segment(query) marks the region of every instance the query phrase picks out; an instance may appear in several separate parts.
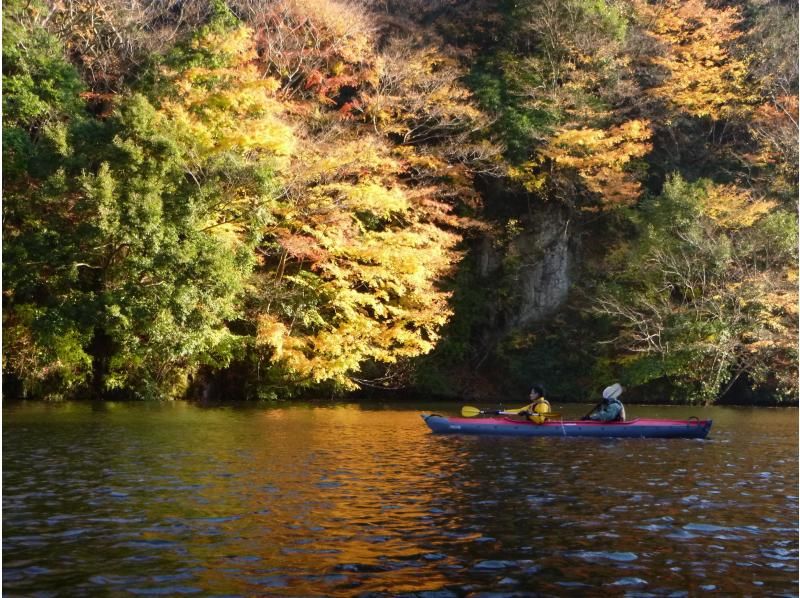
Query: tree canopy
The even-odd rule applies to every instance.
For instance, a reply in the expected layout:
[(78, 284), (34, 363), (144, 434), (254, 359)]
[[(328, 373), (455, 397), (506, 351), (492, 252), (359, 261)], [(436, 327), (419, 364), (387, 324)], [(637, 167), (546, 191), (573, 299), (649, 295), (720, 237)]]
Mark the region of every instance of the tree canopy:
[[(223, 386), (242, 398), (273, 398), (305, 392), (344, 392), (366, 387), (464, 390), (458, 373), (492, 363), (495, 386), (510, 391), (536, 371), (564, 395), (581, 396), (613, 376), (636, 388), (664, 388), (686, 400), (712, 401), (738, 387), (789, 398), (797, 392), (797, 7), (791, 3), (621, 0), (522, 0), (514, 3), (314, 0), (198, 0), (140, 5), (96, 0), (9, 2), (3, 6), (3, 367), (18, 395), (50, 398), (91, 396), (194, 397)], [(553, 321), (498, 326), (520, 307), (520, 272), (546, 260), (519, 249), (545, 218), (559, 213), (578, 263), (570, 272), (570, 290)], [(478, 263), (499, 255), (494, 273)]]

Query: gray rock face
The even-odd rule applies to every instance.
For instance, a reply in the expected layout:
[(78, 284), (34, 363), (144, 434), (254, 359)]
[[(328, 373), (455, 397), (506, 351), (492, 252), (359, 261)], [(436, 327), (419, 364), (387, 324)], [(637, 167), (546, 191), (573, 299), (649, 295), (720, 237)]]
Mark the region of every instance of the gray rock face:
[(547, 218), (537, 222), (538, 230), (531, 234), (522, 235), (515, 240), (516, 249), (522, 258), (522, 265), (520, 269), (520, 282), (522, 298), (519, 312), (513, 322), (514, 326), (521, 326), (544, 319), (556, 311), (566, 300), (570, 284), (570, 257), (568, 227), (568, 222), (561, 212), (550, 211)]
[[(514, 305), (504, 306), (504, 327), (506, 332), (546, 319), (559, 309), (567, 299), (571, 281), (572, 246), (569, 227), (570, 222), (565, 210), (556, 207), (544, 206), (536, 212), (535, 220), (525, 223), (523, 232), (516, 236), (507, 248), (506, 263), (509, 257), (515, 265), (510, 273), (515, 291)], [(487, 278), (493, 276), (505, 261), (487, 238), (482, 247), (479, 263), (480, 277)]]

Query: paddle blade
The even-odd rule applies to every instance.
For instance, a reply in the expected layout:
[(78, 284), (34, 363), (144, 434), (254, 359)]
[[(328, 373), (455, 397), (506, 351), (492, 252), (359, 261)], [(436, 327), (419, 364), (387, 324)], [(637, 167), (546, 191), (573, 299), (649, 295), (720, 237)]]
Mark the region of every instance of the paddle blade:
[(461, 411), (462, 416), (467, 417), (473, 417), (481, 414), (481, 412), (478, 408), (470, 406), (464, 406)]
[(610, 398), (615, 399), (619, 397), (622, 393), (623, 389), (619, 383), (616, 383), (604, 389), (602, 394), (603, 398), (608, 399)]

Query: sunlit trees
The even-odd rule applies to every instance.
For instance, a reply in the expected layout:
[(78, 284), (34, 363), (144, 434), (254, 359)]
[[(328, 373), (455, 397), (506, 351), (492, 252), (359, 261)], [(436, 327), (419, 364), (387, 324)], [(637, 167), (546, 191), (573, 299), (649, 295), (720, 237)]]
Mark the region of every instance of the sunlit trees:
[(665, 70), (664, 80), (648, 92), (664, 99), (680, 110), (694, 116), (718, 119), (730, 117), (744, 108), (750, 95), (744, 79), (747, 73), (747, 63), (732, 52), (731, 47), (742, 35), (738, 27), (741, 21), (740, 11), (735, 7), (715, 8), (703, 0), (671, 0), (663, 4), (651, 6), (644, 2), (636, 2), (639, 18), (653, 19), (651, 31), (661, 45), (663, 55), (654, 57), (654, 64)]
[(355, 388), (365, 361), (388, 364), (429, 352), (438, 338), (440, 326), (448, 319), (447, 295), (435, 283), (449, 272), (457, 256), (454, 247), (460, 236), (437, 227), (428, 213), (425, 192), (414, 192), (395, 178), (400, 166), (384, 143), (373, 137), (347, 138), (343, 133), (336, 146), (306, 147), (300, 155), (306, 172), (294, 174), (286, 199), (276, 210), (276, 226), (269, 228), (261, 251), (265, 259), (256, 279), (256, 291), (250, 297), (252, 315), (258, 323), (256, 346), (288, 370), (290, 378), (301, 387), (328, 381), (342, 388)]
[(574, 172), (578, 177), (568, 189), (557, 191), (562, 199), (568, 202), (573, 198), (580, 195), (580, 190), (576, 189), (574, 183), (584, 185), (586, 190), (599, 198), (598, 205), (604, 207), (631, 205), (638, 201), (642, 188), (635, 171), (629, 168), (632, 162), (645, 156), (651, 150), (649, 122), (641, 120), (634, 120), (606, 129), (564, 129), (557, 132), (540, 152), (540, 156), (550, 161), (555, 169), (561, 170), (558, 178), (564, 186), (567, 173)]
[(771, 3), (764, 6), (757, 14), (754, 26), (748, 33), (746, 43), (754, 58), (750, 63), (750, 77), (755, 82), (758, 95), (758, 104), (747, 124), (749, 131), (758, 144), (758, 151), (754, 152), (750, 161), (763, 168), (762, 183), (774, 193), (791, 200), (797, 198), (798, 164), (798, 8), (795, 4)]
[[(777, 388), (787, 397), (796, 392), (796, 268), (796, 188), (796, 95), (774, 92), (789, 80), (796, 80), (796, 67), (768, 76), (760, 65), (781, 62), (766, 36), (753, 29), (749, 46), (744, 45), (743, 14), (735, 7), (712, 6), (700, 0), (657, 4), (634, 2), (637, 25), (656, 43), (662, 55), (649, 54), (647, 95), (657, 100), (665, 111), (661, 119), (653, 118), (659, 149), (671, 158), (659, 167), (708, 176), (720, 182), (703, 179), (690, 183), (678, 173), (667, 174), (667, 182), (658, 197), (646, 200), (632, 216), (640, 234), (635, 241), (621, 244), (604, 265), (609, 291), (595, 308), (620, 327), (613, 346), (620, 351), (612, 359), (633, 385), (665, 381), (691, 395), (712, 402), (738, 382), (771, 392)], [(646, 108), (653, 116), (660, 108), (650, 103)]]
[[(665, 378), (710, 397), (736, 380), (791, 390), (795, 254), (797, 176), (796, 7), (785, 4), (614, 0), (524, 0), (514, 3), (355, 2), (348, 0), (228, 0), (138, 3), (69, 0), (47, 4), (12, 1), (4, 5), (3, 84), (4, 367), (26, 392), (57, 397), (86, 390), (177, 397), (224, 374), (226, 386), (253, 396), (287, 395), (301, 388), (344, 390), (367, 384), (390, 386), (408, 382), (414, 360), (435, 348), (456, 305), (474, 312), (453, 325), (455, 353), (486, 364), (492, 343), (509, 330), (495, 323), (518, 307), (521, 268), (537, 269), (557, 247), (538, 243), (552, 233), (569, 272), (571, 326), (548, 326), (546, 346), (537, 333), (513, 335), (514, 351), (540, 355), (543, 347), (570, 347), (570, 337), (583, 336), (581, 362), (590, 360), (592, 339), (618, 329), (616, 342), (594, 344), (607, 376), (616, 368), (637, 384)], [(490, 280), (455, 272), (471, 234), (480, 231), (483, 262), (499, 263)], [(463, 292), (469, 284), (492, 285), (491, 293)], [(607, 286), (598, 312), (597, 281)]]
[[(102, 121), (93, 121), (80, 112), (81, 102), (61, 118), (60, 149), (51, 173), (38, 174), (34, 168), (6, 177), (4, 316), (9, 335), (6, 341), (9, 368), (31, 391), (60, 393), (89, 383), (97, 393), (118, 389), (144, 396), (179, 395), (186, 391), (190, 376), (202, 365), (222, 366), (230, 359), (236, 340), (225, 324), (240, 312), (237, 300), (251, 268), (255, 226), (265, 217), (264, 208), (274, 190), (271, 169), (284, 152), (289, 128), (278, 121), (269, 85), (246, 68), (253, 49), (246, 32), (225, 37), (225, 45), (214, 49), (212, 61), (202, 55), (219, 42), (223, 25), (215, 20), (198, 34), (192, 45), (179, 51), (175, 66), (158, 77), (153, 98), (137, 94), (119, 99), (116, 113)], [(29, 138), (36, 146), (36, 128), (29, 129)], [(22, 94), (13, 94), (9, 101), (22, 101)]]
[[(321, 2), (319, 12), (301, 3), (280, 3), (256, 20), (264, 29), (256, 35), (260, 65), (282, 79), (282, 90), (298, 123), (292, 160), (280, 171), (284, 194), (273, 210), (274, 224), (265, 228), (258, 251), (261, 262), (247, 300), (249, 319), (257, 322), (254, 359), (262, 367), (269, 363), (297, 388), (325, 383), (338, 389), (353, 389), (362, 384), (394, 385), (403, 382), (408, 359), (430, 352), (451, 312), (439, 282), (449, 274), (459, 255), (455, 249), (467, 221), (452, 213), (457, 202), (464, 203), (475, 195), (465, 163), (491, 164), (493, 154), (469, 153), (469, 134), (476, 129), (481, 116), (469, 103), (469, 96), (457, 81), (458, 73), (452, 61), (428, 47), (399, 42), (380, 54), (372, 43), (370, 21), (354, 16), (353, 7), (335, 2)], [(266, 375), (267, 382), (253, 392), (269, 395), (278, 382)], [(454, 139), (461, 139), (460, 152), (454, 150)], [(298, 25), (308, 33), (297, 38)]]
[(638, 89), (634, 78), (628, 73), (630, 60), (625, 53), (629, 14), (624, 3), (572, 1), (519, 2), (512, 11), (506, 50), (497, 54), (500, 77), (484, 70), (476, 71), (473, 82), (486, 108), (499, 113), (498, 122), (512, 164), (509, 175), (530, 193), (543, 198), (557, 198), (569, 205), (593, 209), (632, 204), (638, 199), (644, 163), (641, 159), (650, 151), (650, 125), (644, 118), (630, 118), (631, 101)]
[(448, 140), (472, 129), (484, 120), (477, 109), (468, 102), (470, 95), (468, 91), (459, 81), (461, 71), (456, 60), (443, 54), (436, 47), (420, 45), (419, 41), (408, 38), (395, 40), (380, 56), (377, 85), (374, 92), (365, 98), (367, 116), (380, 128), (397, 136), (401, 144), (417, 144), (439, 140)]
[[(350, 390), (369, 377), (390, 379), (408, 359), (430, 351), (451, 311), (439, 284), (459, 257), (455, 247), (467, 221), (452, 212), (457, 202), (475, 201), (467, 163), (493, 162), (488, 144), (468, 145), (481, 117), (457, 82), (458, 70), (431, 47), (406, 47), (407, 55), (376, 51), (369, 19), (349, 4), (322, 0), (312, 5), (287, 1), (233, 5), (253, 26), (245, 26), (222, 2), (214, 2), (209, 22), (148, 68), (134, 92), (110, 96), (109, 109), (91, 116), (82, 100), (80, 82), (55, 39), (32, 28), (39, 16), (21, 10), (8, 22), (7, 39), (39, 40), (5, 48), (6, 258), (5, 311), (7, 364), (30, 392), (57, 394), (90, 386), (99, 393), (117, 390), (147, 396), (180, 396), (199, 375), (209, 377), (232, 362), (257, 364), (252, 393), (270, 395), (272, 382), (286, 389), (324, 384)], [(119, 19), (89, 1), (72, 3), (73, 13), (51, 12), (69, 49), (76, 39), (101, 39)], [(100, 45), (76, 50), (85, 69)], [(54, 159), (42, 173), (39, 162), (45, 155)], [(257, 381), (262, 365), (269, 381)], [(111, 87), (91, 76), (95, 87)]]
[(586, 110), (594, 112), (597, 107), (597, 100), (608, 94), (624, 75), (618, 69), (627, 29), (627, 16), (622, 3), (579, 0), (544, 0), (515, 3), (512, 17), (517, 23), (513, 35), (517, 48), (524, 49), (518, 68), (524, 82), (521, 89), (528, 102), (579, 117)]

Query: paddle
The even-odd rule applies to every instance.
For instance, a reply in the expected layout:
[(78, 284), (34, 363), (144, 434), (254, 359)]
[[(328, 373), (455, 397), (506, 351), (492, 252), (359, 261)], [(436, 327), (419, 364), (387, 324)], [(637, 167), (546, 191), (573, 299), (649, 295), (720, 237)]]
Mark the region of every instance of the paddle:
[[(463, 417), (473, 417), (479, 415), (519, 415), (519, 409), (515, 410), (508, 410), (504, 411), (500, 410), (481, 410), (475, 407), (469, 406), (463, 406), (461, 413)], [(561, 415), (556, 413), (546, 413), (542, 414), (537, 414), (546, 417), (561, 417)]]
[[(623, 390), (622, 386), (618, 383), (617, 383), (605, 388), (602, 393), (603, 400), (610, 398), (616, 399), (622, 394)], [(601, 406), (603, 401), (602, 400), (596, 404), (586, 415), (581, 418), (581, 420), (585, 420), (597, 409)]]

